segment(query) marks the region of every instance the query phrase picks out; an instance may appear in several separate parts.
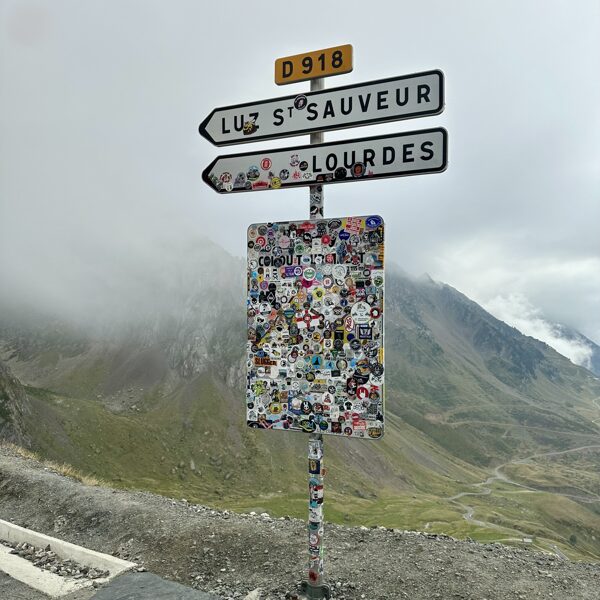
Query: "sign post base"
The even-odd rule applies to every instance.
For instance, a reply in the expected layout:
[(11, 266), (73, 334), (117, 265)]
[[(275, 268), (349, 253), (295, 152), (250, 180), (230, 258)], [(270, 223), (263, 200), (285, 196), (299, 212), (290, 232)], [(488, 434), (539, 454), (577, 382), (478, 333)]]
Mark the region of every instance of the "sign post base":
[(311, 585), (308, 581), (303, 581), (301, 585), (301, 592), (305, 600), (312, 600), (331, 599), (331, 589), (329, 585), (325, 584), (315, 585)]

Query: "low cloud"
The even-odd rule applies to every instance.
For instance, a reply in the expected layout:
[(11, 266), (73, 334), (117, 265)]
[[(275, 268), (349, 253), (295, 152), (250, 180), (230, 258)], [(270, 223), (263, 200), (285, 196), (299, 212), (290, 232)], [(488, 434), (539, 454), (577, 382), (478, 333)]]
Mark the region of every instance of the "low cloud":
[[(440, 246), (435, 252), (431, 266), (426, 269), (434, 279), (448, 283), (481, 305), (487, 307), (495, 306), (496, 298), (526, 298), (525, 306), (517, 302), (514, 310), (505, 309), (507, 323), (510, 315), (530, 321), (535, 316), (549, 323), (560, 323), (579, 332), (597, 344), (600, 340), (600, 313), (597, 309), (600, 298), (600, 258), (594, 249), (585, 247), (576, 250), (566, 244), (555, 244), (555, 248), (545, 247), (543, 252), (536, 255), (534, 249), (549, 245), (541, 235), (534, 235), (532, 230), (521, 229), (506, 235), (483, 233)], [(530, 312), (540, 309), (536, 316)]]
[(546, 320), (539, 309), (533, 306), (523, 294), (511, 294), (507, 296), (497, 296), (485, 304), (484, 308), (497, 318), (516, 328), (522, 333), (544, 342), (569, 359), (575, 364), (591, 369), (591, 363), (593, 348), (582, 339), (567, 337), (560, 325), (552, 323)]

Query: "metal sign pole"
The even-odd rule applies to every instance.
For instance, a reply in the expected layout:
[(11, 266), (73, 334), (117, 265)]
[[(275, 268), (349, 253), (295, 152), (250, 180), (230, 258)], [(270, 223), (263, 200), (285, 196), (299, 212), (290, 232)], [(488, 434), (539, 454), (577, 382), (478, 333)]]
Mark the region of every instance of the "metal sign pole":
[[(322, 185), (310, 186), (310, 219), (316, 219), (324, 217), (324, 193)], [(324, 78), (319, 78), (317, 79), (311, 80), (311, 92), (324, 90)], [(310, 144), (319, 144), (324, 142), (324, 132), (310, 133)]]
[[(322, 433), (310, 433), (308, 452), (309, 490), (308, 539), (309, 560), (308, 565), (308, 581), (302, 582), (302, 591), (307, 599), (312, 600), (329, 599), (331, 595), (330, 587), (323, 582), (323, 545), (324, 523), (323, 511), (324, 495), (324, 447)], [(322, 185), (310, 186), (310, 219), (318, 219), (324, 217), (324, 194)], [(311, 92), (324, 89), (324, 78), (311, 79)], [(310, 135), (310, 144), (322, 144), (324, 135), (321, 131)]]

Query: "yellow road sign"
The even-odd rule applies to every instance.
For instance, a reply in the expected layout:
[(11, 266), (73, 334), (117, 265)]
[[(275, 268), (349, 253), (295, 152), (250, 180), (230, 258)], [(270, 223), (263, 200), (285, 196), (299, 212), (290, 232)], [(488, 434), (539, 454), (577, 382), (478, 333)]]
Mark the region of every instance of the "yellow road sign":
[(348, 73), (353, 70), (353, 48), (351, 44), (339, 46), (276, 59), (275, 64), (275, 84), (282, 85), (318, 78)]

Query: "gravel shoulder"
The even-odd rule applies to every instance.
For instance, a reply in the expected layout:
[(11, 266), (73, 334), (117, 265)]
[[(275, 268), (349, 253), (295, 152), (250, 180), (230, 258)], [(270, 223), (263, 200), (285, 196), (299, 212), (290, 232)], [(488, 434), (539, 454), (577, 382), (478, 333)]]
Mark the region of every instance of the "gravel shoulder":
[[(148, 570), (161, 576), (227, 598), (243, 598), (250, 590), (261, 589), (260, 598), (278, 600), (295, 591), (306, 570), (306, 526), (304, 521), (217, 511), (143, 492), (132, 492), (88, 486), (53, 472), (34, 461), (22, 458), (5, 449), (0, 449), (0, 518), (86, 547), (140, 563)], [(558, 600), (597, 600), (600, 587), (600, 565), (562, 561), (557, 557), (499, 545), (457, 541), (447, 537), (395, 530), (356, 528), (327, 524), (325, 534), (325, 559), (326, 579), (334, 588), (334, 597), (343, 600), (366, 599), (370, 600), (397, 599), (529, 600), (538, 598)]]

